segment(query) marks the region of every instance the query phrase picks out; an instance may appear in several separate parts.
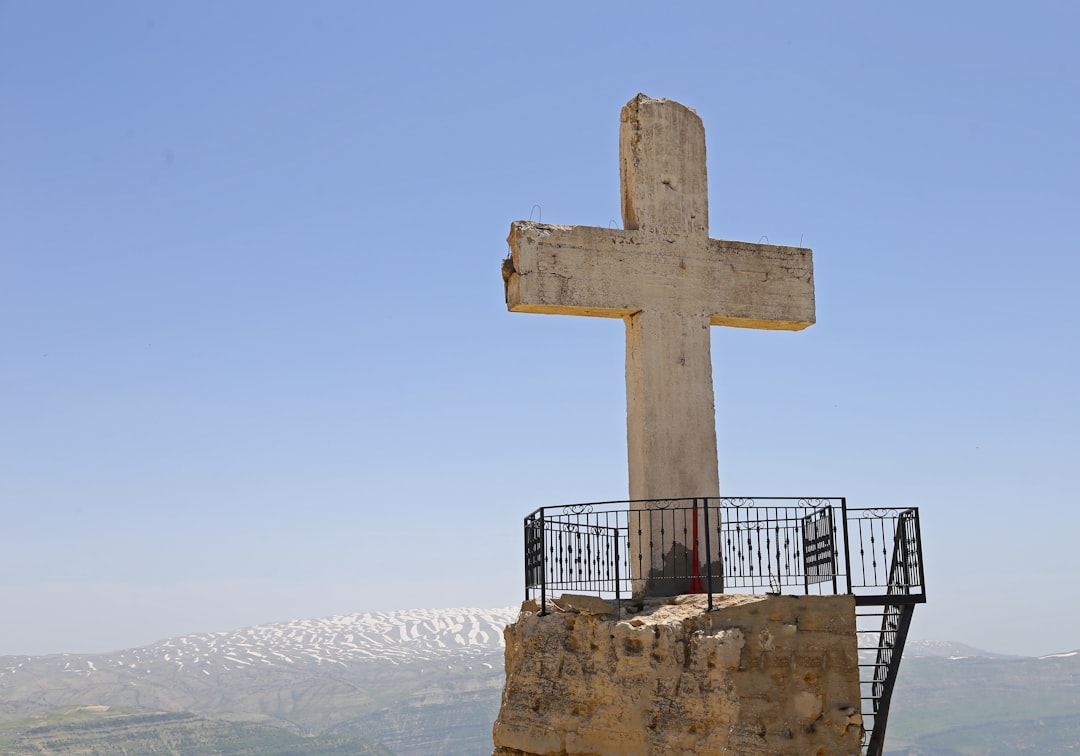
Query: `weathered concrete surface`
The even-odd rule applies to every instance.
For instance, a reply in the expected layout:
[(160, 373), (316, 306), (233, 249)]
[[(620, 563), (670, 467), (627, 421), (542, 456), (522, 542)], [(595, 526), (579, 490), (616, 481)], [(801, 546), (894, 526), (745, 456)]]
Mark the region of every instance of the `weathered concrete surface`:
[[(626, 323), (626, 385), (630, 499), (646, 502), (654, 499), (719, 496), (719, 487), (709, 327), (715, 325), (794, 330), (805, 328), (815, 321), (812, 251), (805, 249), (709, 239), (704, 127), (696, 112), (676, 102), (638, 95), (622, 109), (620, 132), (620, 161), (624, 230), (514, 222), (508, 239), (512, 254), (503, 269), (507, 305), (510, 311), (623, 318)], [(644, 536), (655, 544), (641, 576), (634, 562), (634, 595), (680, 589), (669, 581), (657, 586), (645, 582), (650, 566), (662, 564), (666, 544)]]
[(632, 755), (658, 754), (821, 755), (859, 754), (862, 731), (853, 597), (742, 596), (717, 596), (719, 611), (707, 613), (703, 596), (682, 596), (671, 600), (649, 599), (637, 614), (624, 607), (617, 619), (602, 604), (577, 612), (558, 609), (557, 605), (572, 606), (573, 600), (549, 601), (549, 614), (541, 617), (534, 602), (526, 602), (517, 622), (506, 629), (506, 687), (494, 732), (495, 756)]

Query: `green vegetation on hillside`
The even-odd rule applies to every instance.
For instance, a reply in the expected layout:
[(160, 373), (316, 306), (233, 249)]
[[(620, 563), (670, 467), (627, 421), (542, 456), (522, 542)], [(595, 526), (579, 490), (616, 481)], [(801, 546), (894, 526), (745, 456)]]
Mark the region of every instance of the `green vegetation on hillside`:
[(899, 750), (886, 750), (887, 756), (1010, 756), (1017, 753), (1031, 753), (1048, 754), (1080, 751), (1080, 714), (1066, 716), (1046, 717), (1034, 720), (988, 722), (977, 725), (951, 728), (915, 738), (912, 744)]
[(887, 756), (986, 756), (1019, 753), (1063, 753), (1080, 747), (1080, 665), (1075, 658), (1037, 659), (1030, 658), (1000, 659), (982, 657), (961, 659), (915, 658), (902, 661), (886, 737)]
[(0, 751), (8, 756), (52, 754), (84, 754), (96, 756), (147, 755), (187, 756), (191, 754), (210, 756), (324, 756), (352, 754), (366, 756), (392, 756), (392, 751), (378, 743), (347, 736), (302, 737), (271, 725), (203, 719), (191, 714), (149, 711), (103, 706), (75, 706), (61, 708), (23, 719), (0, 722)]

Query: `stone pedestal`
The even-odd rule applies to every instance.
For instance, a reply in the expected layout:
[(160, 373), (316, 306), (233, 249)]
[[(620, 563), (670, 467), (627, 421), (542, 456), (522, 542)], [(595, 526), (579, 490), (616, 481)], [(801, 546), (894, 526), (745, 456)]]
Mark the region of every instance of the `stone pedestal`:
[(619, 608), (591, 597), (565, 596), (548, 604), (549, 613), (541, 616), (536, 602), (526, 602), (516, 623), (506, 629), (506, 686), (494, 730), (495, 756), (634, 755), (775, 754), (859, 754), (862, 732), (854, 599), (850, 596), (813, 597), (728, 595), (714, 598), (719, 610), (707, 613), (704, 595), (626, 602)]

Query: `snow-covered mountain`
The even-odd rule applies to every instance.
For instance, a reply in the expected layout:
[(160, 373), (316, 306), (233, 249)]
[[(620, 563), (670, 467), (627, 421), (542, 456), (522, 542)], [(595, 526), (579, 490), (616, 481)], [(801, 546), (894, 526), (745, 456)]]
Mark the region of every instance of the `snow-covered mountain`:
[(904, 655), (912, 658), (937, 657), (955, 660), (965, 658), (990, 658), (997, 659), (1022, 658), (1014, 655), (991, 652), (953, 641), (926, 640), (910, 641), (906, 645)]
[(21, 670), (27, 663), (55, 665), (64, 673), (86, 676), (109, 669), (149, 670), (164, 665), (178, 672), (210, 674), (250, 667), (307, 664), (337, 664), (381, 660), (396, 664), (420, 663), (440, 660), (453, 663), (503, 650), (503, 628), (516, 617), (517, 607), (496, 609), (453, 608), (352, 614), (253, 626), (233, 631), (186, 635), (142, 647), (108, 654), (79, 655), (63, 654), (39, 657), (0, 657), (0, 679)]
[[(175, 674), (213, 675), (248, 669), (315, 664), (349, 665), (369, 660), (397, 664), (444, 662), (450, 666), (504, 651), (503, 628), (517, 617), (517, 606), (490, 609), (468, 608), (432, 609), (358, 613), (251, 626), (232, 631), (192, 634), (163, 640), (146, 646), (105, 654), (59, 654), (35, 657), (14, 656), (0, 657), (0, 691), (4, 689), (5, 678), (35, 668), (40, 674), (47, 669), (66, 675), (87, 677), (104, 672), (139, 674), (168, 671)], [(979, 658), (1018, 658), (981, 650), (953, 641), (909, 641), (905, 651), (906, 657)], [(860, 645), (869, 646), (876, 642), (876, 637), (860, 633)], [(1067, 657), (1077, 652), (1050, 655), (1046, 658)], [(490, 669), (493, 661), (482, 661)]]
[[(997, 659), (1020, 658), (1016, 656), (991, 652), (953, 641), (923, 640), (907, 640), (903, 654), (904, 658), (921, 658), (930, 657), (957, 660), (955, 659), (978, 658)], [(860, 646), (872, 645), (877, 642), (877, 637), (870, 634), (860, 634), (859, 639)]]

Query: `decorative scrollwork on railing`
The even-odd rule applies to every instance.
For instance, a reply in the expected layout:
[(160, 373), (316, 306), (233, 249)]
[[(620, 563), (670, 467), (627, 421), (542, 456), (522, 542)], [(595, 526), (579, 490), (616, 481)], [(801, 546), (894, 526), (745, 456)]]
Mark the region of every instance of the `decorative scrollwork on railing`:
[(674, 508), (678, 505), (682, 505), (685, 506), (686, 502), (683, 500), (661, 499), (654, 500), (647, 500), (645, 509), (664, 511)]
[(864, 513), (873, 517), (882, 518), (895, 517), (899, 517), (905, 510), (897, 508), (869, 508), (858, 510), (860, 513)]

